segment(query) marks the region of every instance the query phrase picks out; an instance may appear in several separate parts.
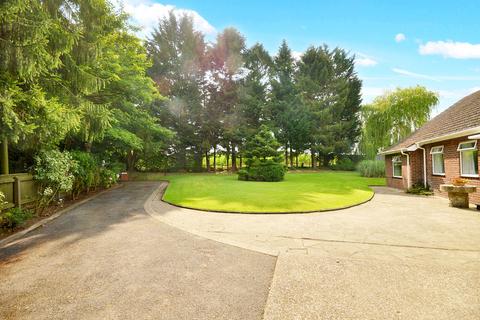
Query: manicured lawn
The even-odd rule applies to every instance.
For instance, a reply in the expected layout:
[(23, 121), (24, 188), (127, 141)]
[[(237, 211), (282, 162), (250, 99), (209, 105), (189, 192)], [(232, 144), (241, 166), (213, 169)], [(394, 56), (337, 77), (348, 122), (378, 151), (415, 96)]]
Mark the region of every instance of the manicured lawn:
[(170, 183), (164, 195), (164, 200), (171, 203), (192, 208), (221, 211), (248, 212), (291, 212), (325, 210), (346, 207), (366, 201), (372, 197), (373, 192), (367, 185), (385, 185), (385, 178), (362, 178), (355, 172), (345, 172), (325, 171), (323, 172), (301, 173), (288, 173), (283, 182), (254, 182), (238, 181), (236, 174), (177, 174), (164, 176), (160, 174), (141, 175), (137, 178), (146, 178), (150, 180), (169, 180)]

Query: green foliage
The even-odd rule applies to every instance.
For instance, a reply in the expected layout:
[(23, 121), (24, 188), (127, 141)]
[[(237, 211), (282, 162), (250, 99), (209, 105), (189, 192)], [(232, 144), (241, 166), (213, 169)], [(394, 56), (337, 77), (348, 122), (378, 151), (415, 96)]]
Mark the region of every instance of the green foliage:
[(357, 166), (357, 170), (363, 178), (364, 177), (385, 177), (385, 161), (377, 160), (364, 160), (359, 162)]
[(286, 171), (284, 166), (277, 162), (270, 159), (265, 160), (261, 160), (257, 159), (247, 169), (243, 169), (239, 170), (238, 175), (238, 180), (249, 181), (261, 181), (274, 182), (283, 181), (284, 177)]
[(117, 183), (118, 179), (118, 174), (114, 171), (110, 169), (105, 168), (101, 168), (100, 171), (100, 183), (101, 187), (105, 188), (109, 188), (113, 185)]
[(69, 152), (61, 152), (57, 150), (50, 150), (48, 151), (41, 151), (35, 158), (35, 165), (33, 175), (39, 186), (39, 197), (37, 203), (37, 212), (42, 210), (46, 207), (61, 193), (66, 193), (71, 191), (73, 187), (75, 179), (74, 173), (77, 171), (77, 163), (72, 157)]
[(73, 161), (76, 161), (76, 165), (73, 172), (74, 176), (74, 181), (73, 185), (72, 190), (73, 197), (75, 197), (83, 191), (89, 192), (91, 188), (95, 188), (99, 183), (100, 178), (99, 175), (98, 163), (92, 154), (86, 152), (78, 151), (74, 151), (71, 153)]
[(356, 164), (349, 158), (340, 158), (335, 161), (331, 161), (331, 164), (328, 166), (333, 170), (350, 171), (354, 171), (356, 168)]
[(259, 132), (249, 139), (245, 146), (244, 153), (245, 157), (252, 159), (278, 158), (280, 154), (278, 150), (280, 146), (273, 133), (266, 125), (261, 125)]
[(380, 148), (384, 148), (397, 143), (405, 138), (424, 124), (429, 119), (432, 109), (438, 102), (438, 95), (424, 87), (417, 86), (403, 89), (399, 88), (391, 92), (387, 92), (383, 95), (376, 98), (371, 104), (363, 106), (361, 110), (361, 116), (363, 124), (362, 128), (360, 144), (359, 146), (362, 153), (369, 159), (374, 159)]
[(4, 212), (0, 212), (0, 228), (9, 229), (14, 229), (20, 226), (33, 216), (32, 212), (28, 210), (16, 207), (8, 210)]
[(423, 183), (417, 183), (407, 190), (407, 193), (412, 194), (419, 195), (423, 195), (428, 196), (433, 195), (433, 192), (427, 184), (427, 187), (425, 187)]
[(279, 181), (283, 180), (285, 173), (285, 169), (283, 165), (279, 163), (281, 159), (278, 149), (280, 145), (271, 131), (264, 125), (262, 125), (258, 133), (250, 138), (245, 147), (244, 154), (247, 159), (247, 169), (242, 169), (238, 176), (239, 180), (252, 181)]

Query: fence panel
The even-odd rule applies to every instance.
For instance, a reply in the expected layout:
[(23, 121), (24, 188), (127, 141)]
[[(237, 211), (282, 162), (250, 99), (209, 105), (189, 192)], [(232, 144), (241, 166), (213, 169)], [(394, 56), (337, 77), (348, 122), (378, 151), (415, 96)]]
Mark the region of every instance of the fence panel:
[(24, 205), (35, 201), (38, 195), (38, 188), (34, 180), (32, 175), (27, 173), (17, 173), (19, 174), (0, 175), (0, 191), (4, 193), (5, 199), (8, 203), (0, 208), (1, 209), (5, 209), (13, 207), (18, 206)]

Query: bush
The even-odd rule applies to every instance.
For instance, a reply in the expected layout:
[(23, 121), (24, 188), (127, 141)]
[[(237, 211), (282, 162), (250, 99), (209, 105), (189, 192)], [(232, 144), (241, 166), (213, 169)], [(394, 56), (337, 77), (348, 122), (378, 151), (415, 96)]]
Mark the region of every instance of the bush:
[(258, 160), (253, 162), (250, 166), (245, 169), (240, 170), (238, 173), (239, 174), (238, 179), (245, 181), (259, 181), (276, 182), (284, 180), (285, 171), (285, 167), (281, 164), (272, 160)]
[(380, 160), (364, 160), (360, 162), (359, 163), (357, 167), (357, 171), (359, 171), (360, 175), (364, 177), (385, 177), (385, 162)]
[(407, 193), (411, 194), (420, 195), (424, 195), (428, 196), (433, 194), (433, 192), (427, 184), (427, 187), (425, 187), (423, 183), (417, 183), (407, 190)]
[(118, 180), (117, 173), (109, 169), (105, 168), (101, 168), (100, 171), (100, 183), (101, 187), (105, 188), (109, 188), (113, 185), (116, 184)]
[(32, 214), (29, 210), (25, 210), (20, 208), (12, 208), (0, 214), (0, 227), (6, 229), (13, 229), (17, 227), (22, 225), (27, 220), (31, 218)]
[(330, 165), (330, 168), (333, 170), (349, 171), (353, 171), (356, 169), (355, 164), (350, 158), (341, 158), (343, 159), (338, 159), (335, 163)]
[(49, 151), (42, 151), (35, 157), (34, 178), (37, 182), (39, 186), (39, 198), (37, 202), (37, 212), (48, 206), (61, 192), (69, 192), (72, 190), (75, 178), (74, 173), (77, 169), (77, 163), (73, 159), (70, 153), (66, 152), (61, 152), (57, 150), (51, 150)]
[(73, 159), (76, 161), (77, 165), (74, 170), (74, 181), (73, 185), (72, 192), (74, 198), (84, 190), (88, 192), (91, 188), (95, 188), (98, 184), (98, 165), (96, 160), (90, 153), (79, 151), (75, 151), (71, 153)]

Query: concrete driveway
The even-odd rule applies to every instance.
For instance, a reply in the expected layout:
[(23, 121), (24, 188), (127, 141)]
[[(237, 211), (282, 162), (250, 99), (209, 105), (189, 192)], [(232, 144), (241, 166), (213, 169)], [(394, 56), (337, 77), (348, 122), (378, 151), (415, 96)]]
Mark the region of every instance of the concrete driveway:
[(227, 214), (206, 212), (177, 208), (160, 201), (164, 183), (145, 205), (146, 211), (160, 221), (205, 238), (268, 254), (279, 255), (265, 312), (264, 319), (480, 319), (480, 214), (474, 210), (451, 209), (445, 199), (413, 196), (388, 188), (375, 188), (376, 194), (373, 200), (363, 205), (344, 210), (309, 214)]
[(261, 319), (271, 282), (276, 260), (274, 257), (205, 239), (166, 225), (146, 214), (143, 208), (145, 200), (158, 187), (158, 183), (151, 182), (127, 183), (124, 188), (110, 191), (73, 210), (18, 241), (0, 249), (0, 319), (245, 319)]
[(178, 208), (160, 201), (166, 183), (135, 182), (102, 195), (60, 217), (42, 228), (0, 249), (0, 319), (361, 319), (480, 319), (480, 216), (476, 211), (451, 209), (444, 199), (409, 196), (387, 188), (377, 188), (373, 200), (363, 205), (344, 210), (320, 213), (283, 215), (211, 213)]

